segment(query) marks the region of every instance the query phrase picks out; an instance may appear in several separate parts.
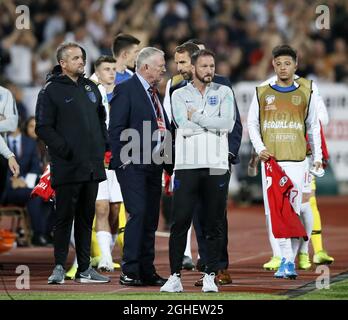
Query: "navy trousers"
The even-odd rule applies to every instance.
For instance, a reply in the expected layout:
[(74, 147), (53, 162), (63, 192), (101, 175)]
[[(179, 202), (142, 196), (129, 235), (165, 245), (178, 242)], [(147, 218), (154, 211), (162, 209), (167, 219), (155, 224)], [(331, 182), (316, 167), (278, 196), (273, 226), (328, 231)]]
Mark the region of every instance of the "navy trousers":
[(134, 279), (140, 279), (149, 277), (156, 271), (154, 266), (155, 250), (155, 233), (158, 226), (161, 191), (162, 166), (152, 165), (138, 165), (130, 164), (123, 168), (116, 169), (117, 178), (120, 184), (122, 194), (126, 211), (128, 212), (129, 218), (125, 227), (122, 266), (122, 272), (126, 275)]

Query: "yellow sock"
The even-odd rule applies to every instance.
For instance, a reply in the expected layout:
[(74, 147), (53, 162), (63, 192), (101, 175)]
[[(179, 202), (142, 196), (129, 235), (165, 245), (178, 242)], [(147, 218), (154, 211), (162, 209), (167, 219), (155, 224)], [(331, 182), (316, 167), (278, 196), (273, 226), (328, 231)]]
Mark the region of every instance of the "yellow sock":
[(320, 213), (318, 209), (316, 200), (315, 196), (311, 196), (310, 199), (310, 203), (313, 215), (313, 227), (311, 239), (312, 244), (313, 248), (315, 254), (322, 250), (323, 250), (322, 242), (321, 225)]
[(91, 257), (93, 258), (99, 256), (101, 256), (101, 251), (97, 240), (96, 233), (95, 225), (96, 223), (96, 218), (94, 217), (92, 230), (91, 245)]
[(127, 220), (126, 212), (124, 204), (122, 203), (120, 207), (119, 215), (118, 220), (118, 229), (117, 238), (116, 240), (120, 249), (122, 255), (124, 243), (124, 230)]

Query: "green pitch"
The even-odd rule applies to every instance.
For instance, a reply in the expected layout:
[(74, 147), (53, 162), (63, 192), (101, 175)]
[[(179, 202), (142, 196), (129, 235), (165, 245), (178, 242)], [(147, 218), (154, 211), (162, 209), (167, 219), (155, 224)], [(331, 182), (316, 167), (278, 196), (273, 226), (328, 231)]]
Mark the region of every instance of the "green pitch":
[[(33, 292), (27, 291), (25, 292), (10, 292), (11, 297), (15, 300), (287, 300), (290, 298), (284, 295), (248, 293), (216, 293), (218, 294), (188, 293), (173, 294), (165, 293), (82, 293), (63, 293), (41, 292)], [(330, 286), (330, 289), (315, 290), (294, 299), (295, 300), (348, 300), (348, 279), (340, 282), (337, 282)], [(6, 293), (2, 292), (0, 295), (0, 300), (9, 300), (11, 299)]]
[[(36, 292), (18, 293), (14, 293), (10, 293), (14, 300), (204, 300), (276, 300), (283, 300), (287, 298), (285, 296), (281, 296), (265, 294), (243, 293), (220, 293), (214, 294), (206, 293), (208, 294), (198, 293), (182, 293), (178, 294), (174, 293), (173, 294), (167, 293), (113, 293), (64, 293)], [(8, 300), (11, 298), (2, 292), (0, 295), (0, 300)]]

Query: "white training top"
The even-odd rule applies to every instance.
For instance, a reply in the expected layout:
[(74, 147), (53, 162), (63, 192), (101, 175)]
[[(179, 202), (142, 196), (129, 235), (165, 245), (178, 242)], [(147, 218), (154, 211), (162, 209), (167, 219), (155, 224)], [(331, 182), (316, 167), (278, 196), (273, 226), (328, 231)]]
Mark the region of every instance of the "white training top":
[(8, 132), (13, 132), (17, 129), (18, 121), (18, 113), (16, 103), (11, 92), (7, 89), (1, 86), (0, 87), (0, 134), (4, 136)]
[[(191, 82), (184, 87), (175, 90), (172, 96), (172, 113), (173, 120), (177, 127), (176, 131), (175, 150), (175, 170), (180, 169), (195, 169), (199, 168), (228, 169), (228, 132), (231, 132), (234, 126), (235, 120), (234, 96), (232, 90), (227, 86), (218, 84), (213, 82), (207, 86), (203, 96), (200, 92)], [(187, 112), (191, 109), (196, 109), (189, 121)]]
[(7, 159), (11, 158), (10, 157), (14, 156), (14, 155), (8, 147), (3, 137), (0, 134), (0, 154), (4, 156)]
[(163, 102), (163, 106), (166, 112), (169, 122), (171, 122), (172, 118), (171, 104), (170, 91), (172, 80), (173, 79), (169, 79), (167, 82), (166, 86), (164, 99)]

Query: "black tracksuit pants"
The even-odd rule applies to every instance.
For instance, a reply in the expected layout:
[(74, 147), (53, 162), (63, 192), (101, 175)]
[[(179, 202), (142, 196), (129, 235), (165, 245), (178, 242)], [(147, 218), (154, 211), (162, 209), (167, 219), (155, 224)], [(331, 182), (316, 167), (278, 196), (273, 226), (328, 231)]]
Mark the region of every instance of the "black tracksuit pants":
[(61, 264), (64, 268), (68, 255), (72, 224), (74, 219), (74, 229), (76, 252), (78, 264), (78, 272), (84, 272), (90, 266), (90, 256), (91, 236), (93, 221), (95, 213), (95, 203), (98, 190), (98, 182), (90, 181), (90, 182), (67, 184), (55, 187), (56, 197), (56, 219), (54, 227), (54, 252), (56, 265)]
[(169, 249), (171, 273), (180, 273), (182, 266), (182, 261), (187, 239), (187, 232), (191, 224), (194, 210), (199, 200), (202, 204), (204, 209), (199, 211), (199, 219), (202, 224), (202, 229), (206, 245), (206, 272), (209, 273), (213, 272), (218, 273), (223, 233), (222, 229), (226, 206), (228, 183), (229, 185), (230, 173), (226, 170), (220, 170), (224, 174), (219, 174), (214, 170), (215, 174), (211, 174), (210, 169), (203, 169), (175, 170), (173, 205), (173, 226), (172, 224), (169, 245)]
[[(198, 245), (198, 251), (200, 258), (200, 265), (206, 265), (206, 246), (202, 228), (203, 226), (201, 221), (199, 221), (199, 216), (204, 216), (205, 213), (203, 212), (199, 214), (200, 211), (205, 211), (205, 209), (200, 202), (198, 203), (194, 211), (193, 220), (193, 224), (195, 231), (197, 241)], [(223, 270), (228, 269), (229, 264), (228, 245), (228, 228), (227, 211), (226, 209), (222, 223), (222, 233), (223, 231), (222, 239), (221, 252), (218, 266), (218, 270)]]

